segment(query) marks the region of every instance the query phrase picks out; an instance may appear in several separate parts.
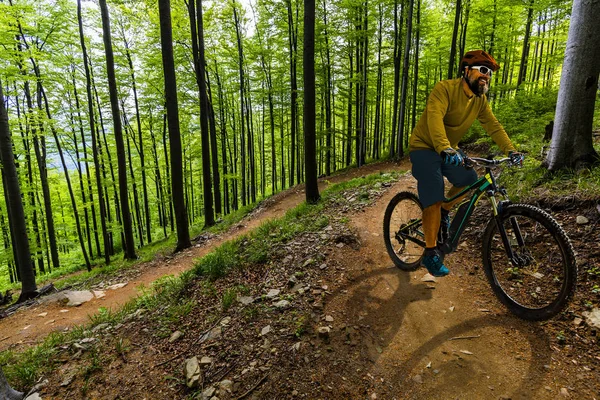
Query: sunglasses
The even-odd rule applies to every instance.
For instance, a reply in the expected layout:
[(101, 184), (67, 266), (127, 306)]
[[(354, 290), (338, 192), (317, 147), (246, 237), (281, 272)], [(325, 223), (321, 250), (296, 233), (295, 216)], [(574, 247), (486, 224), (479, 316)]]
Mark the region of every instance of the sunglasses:
[(491, 68), (484, 66), (471, 66), (470, 68), (474, 70), (476, 70), (482, 74), (486, 75), (490, 77), (492, 76), (493, 71)]

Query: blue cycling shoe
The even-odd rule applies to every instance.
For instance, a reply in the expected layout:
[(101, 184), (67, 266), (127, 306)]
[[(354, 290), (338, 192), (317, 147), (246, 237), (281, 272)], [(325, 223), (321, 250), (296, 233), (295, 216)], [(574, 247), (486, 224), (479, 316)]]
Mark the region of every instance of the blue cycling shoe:
[(435, 277), (442, 277), (448, 275), (449, 271), (443, 263), (444, 256), (442, 252), (437, 248), (431, 249), (426, 249), (422, 260), (420, 264), (427, 268), (428, 272)]

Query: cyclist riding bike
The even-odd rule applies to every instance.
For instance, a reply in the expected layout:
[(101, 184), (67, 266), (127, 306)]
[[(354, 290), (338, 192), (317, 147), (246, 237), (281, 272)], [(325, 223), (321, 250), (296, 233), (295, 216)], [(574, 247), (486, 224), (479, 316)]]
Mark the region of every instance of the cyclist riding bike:
[(493, 114), (486, 97), (493, 72), (497, 71), (500, 67), (493, 57), (481, 49), (465, 53), (461, 61), (462, 77), (438, 82), (434, 87), (428, 99), (426, 107), (411, 135), (409, 142), (409, 154), (412, 165), (412, 174), (417, 180), (417, 188), (420, 201), (423, 207), (423, 225), (426, 247), (422, 262), (430, 274), (439, 277), (447, 275), (450, 271), (444, 264), (444, 254), (438, 247), (437, 238), (441, 225), (442, 234), (447, 235), (450, 219), (448, 214), (452, 206), (463, 200), (462, 196), (451, 203), (442, 203), (444, 199), (444, 176), (453, 185), (448, 192), (449, 198), (457, 194), (464, 188), (477, 180), (477, 173), (472, 169), (465, 169), (463, 165), (463, 156), (457, 144), (477, 118), (485, 130), (504, 153), (508, 155), (514, 163), (521, 164), (524, 156), (516, 150), (502, 126)]

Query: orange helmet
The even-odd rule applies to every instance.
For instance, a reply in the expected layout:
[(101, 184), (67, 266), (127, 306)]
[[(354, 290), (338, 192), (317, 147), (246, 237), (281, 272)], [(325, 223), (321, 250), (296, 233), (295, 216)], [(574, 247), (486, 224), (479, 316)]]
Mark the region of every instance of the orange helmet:
[(470, 66), (481, 65), (486, 66), (490, 68), (495, 72), (500, 69), (500, 66), (492, 56), (486, 52), (482, 50), (473, 50), (465, 53), (461, 60), (461, 70), (464, 70), (465, 66)]

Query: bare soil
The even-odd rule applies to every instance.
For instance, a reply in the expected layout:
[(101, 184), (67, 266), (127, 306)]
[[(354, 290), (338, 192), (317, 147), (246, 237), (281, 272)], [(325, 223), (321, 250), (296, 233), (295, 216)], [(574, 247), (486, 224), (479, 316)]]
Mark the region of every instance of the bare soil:
[[(357, 201), (365, 194), (350, 191), (327, 211), (329, 226), (318, 232), (310, 232), (272, 250), (268, 262), (235, 272), (212, 283), (199, 280), (186, 296), (195, 302), (192, 310), (169, 320), (165, 310), (137, 313), (118, 326), (91, 333), (89, 342), (67, 345), (58, 358), (63, 362), (40, 393), (44, 399), (134, 399), (215, 398), (408, 399), (545, 399), (568, 398), (597, 399), (600, 392), (600, 341), (596, 329), (583, 323), (576, 326), (572, 321), (599, 300), (591, 291), (599, 278), (588, 270), (598, 264), (600, 254), (587, 243), (598, 243), (598, 217), (589, 209), (570, 208), (554, 213), (573, 240), (581, 270), (577, 295), (567, 310), (549, 322), (535, 323), (521, 321), (507, 312), (494, 297), (481, 269), (480, 243), (476, 240), (481, 227), (474, 223), (459, 251), (446, 258), (451, 274), (434, 282), (422, 282), (424, 269), (409, 273), (395, 269), (385, 250), (381, 230), (384, 209), (393, 195), (402, 190), (416, 190), (415, 180), (408, 174), (390, 187), (384, 186), (368, 191), (368, 202)], [(42, 305), (23, 310), (0, 321), (0, 345), (4, 348), (22, 347), (38, 341), (54, 329), (62, 330), (84, 322), (99, 307), (117, 307), (136, 295), (136, 288), (166, 274), (175, 274), (191, 267), (194, 260), (227, 240), (251, 230), (265, 220), (278, 217), (304, 199), (301, 187), (272, 197), (262, 208), (232, 231), (206, 241), (181, 254), (138, 266), (138, 275), (123, 288), (107, 292), (107, 296), (60, 314), (60, 306)], [(194, 356), (211, 358), (203, 368), (200, 388), (186, 388), (182, 372), (184, 360)], [(375, 164), (327, 179), (334, 182), (379, 171), (408, 169), (409, 165)], [(256, 300), (250, 305), (235, 303), (224, 311), (222, 304), (225, 294), (234, 289)], [(577, 226), (574, 218), (583, 211), (593, 218), (588, 226)], [(170, 344), (169, 337), (175, 329), (184, 333), (180, 340)], [(270, 289), (281, 290), (273, 299), (266, 296)], [(282, 300), (290, 301), (284, 308), (275, 305)]]

